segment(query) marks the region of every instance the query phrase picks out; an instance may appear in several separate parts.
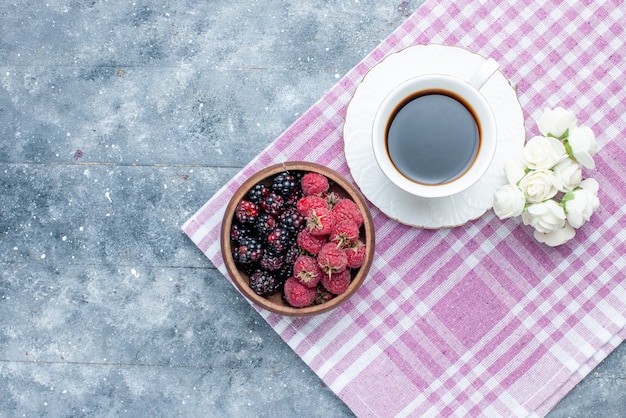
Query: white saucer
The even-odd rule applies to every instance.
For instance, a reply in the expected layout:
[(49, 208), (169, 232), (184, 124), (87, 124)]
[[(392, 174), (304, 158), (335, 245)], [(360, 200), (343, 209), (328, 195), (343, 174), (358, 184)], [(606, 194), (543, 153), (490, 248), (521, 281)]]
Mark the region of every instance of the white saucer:
[(521, 153), (525, 142), (525, 131), (523, 113), (515, 91), (500, 70), (480, 89), (492, 108), (496, 119), (498, 144), (492, 164), (485, 175), (475, 184), (465, 191), (452, 196), (440, 198), (423, 198), (411, 195), (396, 186), (387, 179), (376, 163), (371, 144), (372, 125), (375, 113), (383, 99), (393, 87), (404, 81), (416, 76), (433, 73), (452, 75), (468, 80), (486, 59), (462, 48), (440, 45), (416, 45), (390, 55), (370, 70), (356, 90), (347, 110), (344, 128), (344, 148), (347, 161), (352, 177), (368, 200), (389, 217), (407, 225), (432, 229), (458, 226), (480, 217), (492, 207), (494, 192), (505, 183), (504, 164), (513, 157)]

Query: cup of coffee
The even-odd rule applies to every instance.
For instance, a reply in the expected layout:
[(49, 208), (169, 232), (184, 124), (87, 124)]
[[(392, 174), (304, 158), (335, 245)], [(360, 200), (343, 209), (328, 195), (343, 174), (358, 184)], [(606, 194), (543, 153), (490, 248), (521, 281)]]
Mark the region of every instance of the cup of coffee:
[(408, 193), (425, 198), (445, 197), (461, 192), (476, 183), (488, 169), (496, 150), (496, 123), (492, 110), (480, 89), (498, 68), (498, 64), (489, 58), (469, 80), (447, 75), (437, 74), (419, 76), (401, 83), (386, 96), (377, 111), (373, 122), (372, 141), (374, 156), (379, 167), (390, 181)]

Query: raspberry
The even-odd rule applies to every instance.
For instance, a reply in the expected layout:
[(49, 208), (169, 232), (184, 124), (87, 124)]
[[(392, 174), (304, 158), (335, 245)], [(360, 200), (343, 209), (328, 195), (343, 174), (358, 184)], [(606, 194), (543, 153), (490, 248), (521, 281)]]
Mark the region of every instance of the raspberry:
[(293, 276), (302, 284), (310, 288), (314, 288), (322, 278), (323, 274), (318, 264), (316, 259), (310, 256), (302, 255), (296, 259), (293, 268)]
[(348, 288), (351, 282), (351, 276), (349, 270), (344, 270), (337, 273), (333, 273), (329, 275), (324, 275), (321, 280), (322, 285), (325, 289), (334, 294), (337, 295), (344, 293)]
[(342, 194), (334, 191), (327, 193), (323, 196), (327, 203), (328, 207), (332, 209), (339, 201), (345, 198)]
[(292, 194), (296, 190), (297, 186), (296, 180), (295, 176), (288, 172), (283, 172), (278, 174), (274, 177), (272, 182), (271, 189), (275, 192), (286, 198)]
[(300, 283), (295, 277), (289, 277), (284, 284), (284, 297), (288, 304), (294, 307), (298, 307), (299, 308), (309, 306), (315, 301), (316, 291), (314, 288), (309, 288)]
[(278, 225), (276, 219), (272, 216), (266, 213), (262, 213), (257, 219), (254, 226), (259, 236), (263, 237), (267, 237)]
[(298, 234), (297, 238), (297, 242), (300, 247), (305, 251), (314, 256), (318, 254), (323, 245), (327, 242), (327, 237), (323, 235), (324, 236), (315, 236), (311, 234), (308, 230), (304, 229)]
[(308, 216), (313, 209), (328, 208), (328, 204), (327, 204), (326, 200), (319, 196), (305, 196), (298, 201), (296, 205), (298, 212), (304, 216)]
[(350, 199), (345, 198), (336, 203), (332, 210), (332, 214), (336, 221), (347, 219), (352, 219), (356, 223), (359, 228), (363, 225), (364, 221), (363, 216), (358, 207), (356, 203)]
[(366, 249), (365, 244), (360, 240), (358, 240), (346, 249), (347, 261), (347, 268), (357, 268), (361, 267), (365, 260), (366, 253)]
[(262, 183), (258, 183), (253, 186), (247, 193), (248, 199), (258, 205), (260, 205), (265, 197), (269, 194), (270, 190)]
[(247, 224), (253, 224), (256, 220), (259, 214), (260, 209), (258, 205), (253, 202), (246, 200), (241, 200), (237, 205), (235, 211), (236, 218), (242, 223)]
[(326, 243), (320, 250), (317, 256), (318, 263), (320, 267), (327, 275), (331, 275), (333, 273), (338, 273), (345, 270), (347, 267), (347, 256), (344, 250), (336, 245), (335, 243)]
[(351, 219), (345, 219), (338, 222), (333, 223), (333, 227), (328, 241), (334, 242), (341, 247), (346, 247), (354, 243), (359, 237), (359, 229), (355, 222)]
[(304, 175), (301, 182), (302, 188), (305, 195), (319, 195), (323, 193), (328, 190), (329, 186), (328, 179), (324, 175), (317, 173), (313, 172), (309, 172)]
[(309, 214), (306, 218), (306, 228), (311, 234), (316, 236), (327, 235), (332, 231), (333, 223), (333, 219), (330, 211), (326, 208), (319, 208), (317, 209), (312, 209)]
[(256, 270), (250, 277), (249, 287), (257, 294), (261, 296), (268, 296), (274, 294), (280, 288), (280, 283), (275, 276), (270, 273), (266, 271), (260, 270)]
[(277, 227), (268, 235), (267, 240), (269, 246), (275, 253), (280, 254), (284, 253), (292, 244), (293, 239), (291, 235), (284, 229), (280, 227)]
[(281, 195), (273, 192), (270, 192), (262, 201), (261, 205), (266, 212), (267, 213), (273, 216), (278, 216), (282, 212), (284, 204), (284, 200)]

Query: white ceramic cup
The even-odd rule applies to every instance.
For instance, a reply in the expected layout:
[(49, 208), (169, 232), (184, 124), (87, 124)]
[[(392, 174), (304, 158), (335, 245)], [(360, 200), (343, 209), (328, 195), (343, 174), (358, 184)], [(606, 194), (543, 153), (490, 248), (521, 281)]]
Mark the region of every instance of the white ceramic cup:
[[(419, 76), (408, 80), (395, 87), (384, 99), (377, 111), (373, 120), (372, 145), (376, 162), (386, 177), (394, 184), (410, 194), (427, 198), (445, 197), (458, 193), (472, 186), (484, 175), (490, 165), (496, 150), (496, 123), (492, 110), (480, 89), (499, 67), (493, 59), (487, 59), (468, 81), (453, 76), (437, 74)], [(479, 138), (477, 149), (472, 162), (449, 180), (436, 183), (421, 183), (408, 177), (392, 161), (388, 147), (387, 135), (391, 122), (401, 106), (424, 94), (432, 94), (432, 92), (441, 93), (455, 99), (468, 109), (478, 126)], [(417, 133), (411, 133), (410, 141), (422, 141)], [(469, 136), (475, 134), (468, 131), (468, 140), (474, 141)], [(455, 152), (453, 148), (445, 152)]]

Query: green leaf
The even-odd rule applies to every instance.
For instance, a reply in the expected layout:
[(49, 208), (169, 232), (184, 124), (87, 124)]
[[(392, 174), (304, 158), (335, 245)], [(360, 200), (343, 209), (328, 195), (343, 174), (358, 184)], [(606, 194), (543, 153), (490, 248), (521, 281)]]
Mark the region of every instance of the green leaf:
[(573, 154), (573, 151), (570, 145), (568, 140), (565, 140), (563, 143), (564, 146), (567, 154), (571, 159), (576, 160)]
[(549, 133), (548, 132), (547, 137), (551, 137), (560, 140), (564, 140), (568, 138), (569, 134), (569, 129), (570, 128), (566, 129), (562, 135), (557, 137), (551, 133)]
[(561, 200), (561, 204), (565, 209), (565, 203), (570, 200), (574, 199), (575, 196), (573, 191), (568, 191), (570, 192), (565, 193), (562, 198)]

